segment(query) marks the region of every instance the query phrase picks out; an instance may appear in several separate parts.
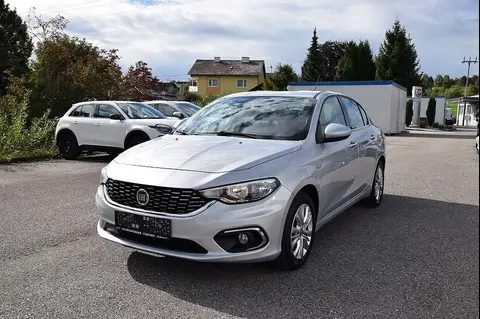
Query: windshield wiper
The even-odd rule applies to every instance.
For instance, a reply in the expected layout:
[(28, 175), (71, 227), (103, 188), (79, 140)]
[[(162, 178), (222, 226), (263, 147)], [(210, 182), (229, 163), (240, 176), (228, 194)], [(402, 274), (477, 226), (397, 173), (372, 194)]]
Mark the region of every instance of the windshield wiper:
[(173, 133), (177, 133), (183, 135), (190, 135), (190, 134), (182, 130), (177, 130)]
[(244, 137), (256, 139), (260, 138), (260, 136), (253, 134), (245, 133), (241, 133), (225, 131), (220, 131), (216, 133), (218, 134), (216, 135), (221, 136), (231, 136)]

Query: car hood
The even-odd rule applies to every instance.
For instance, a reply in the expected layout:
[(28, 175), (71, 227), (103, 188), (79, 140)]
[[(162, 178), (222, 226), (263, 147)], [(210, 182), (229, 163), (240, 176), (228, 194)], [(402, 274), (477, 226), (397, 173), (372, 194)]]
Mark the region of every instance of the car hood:
[(166, 135), (138, 145), (117, 156), (114, 161), (121, 164), (168, 169), (212, 173), (228, 172), (248, 169), (279, 157), (299, 150), (302, 145), (300, 141), (263, 140), (221, 136), (203, 135)]

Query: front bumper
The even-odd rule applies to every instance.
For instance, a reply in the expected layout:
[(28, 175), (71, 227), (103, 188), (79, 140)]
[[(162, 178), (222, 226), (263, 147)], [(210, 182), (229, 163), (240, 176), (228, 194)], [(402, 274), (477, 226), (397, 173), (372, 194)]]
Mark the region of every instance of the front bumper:
[[(219, 262), (260, 262), (274, 259), (281, 253), (281, 241), (284, 223), (292, 193), (282, 185), (274, 194), (263, 200), (258, 202), (236, 205), (227, 205), (220, 202), (212, 202), (188, 216), (166, 216), (159, 214), (118, 206), (106, 197), (103, 185), (99, 185), (96, 195), (96, 205), (100, 215), (100, 219), (97, 225), (97, 232), (102, 238), (134, 249), (156, 254), (198, 261)], [(189, 241), (202, 248), (204, 252), (194, 252), (148, 243), (121, 235), (114, 230), (115, 218), (115, 210), (147, 216), (167, 218), (172, 220), (172, 241)], [(220, 232), (227, 230), (252, 227), (261, 229), (266, 236), (266, 243), (257, 249), (248, 251), (231, 253), (226, 251), (213, 238)]]

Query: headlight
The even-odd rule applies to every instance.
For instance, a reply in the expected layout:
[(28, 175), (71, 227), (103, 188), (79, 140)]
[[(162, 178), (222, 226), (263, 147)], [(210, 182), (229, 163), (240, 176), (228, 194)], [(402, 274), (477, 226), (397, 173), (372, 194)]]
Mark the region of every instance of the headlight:
[(100, 183), (101, 185), (105, 184), (108, 178), (106, 172), (106, 170), (107, 166), (105, 166), (101, 169), (100, 176)]
[(237, 204), (258, 201), (270, 195), (280, 186), (280, 182), (275, 178), (270, 178), (266, 179), (258, 180), (214, 188), (202, 190), (200, 192), (205, 198), (215, 199), (227, 204)]

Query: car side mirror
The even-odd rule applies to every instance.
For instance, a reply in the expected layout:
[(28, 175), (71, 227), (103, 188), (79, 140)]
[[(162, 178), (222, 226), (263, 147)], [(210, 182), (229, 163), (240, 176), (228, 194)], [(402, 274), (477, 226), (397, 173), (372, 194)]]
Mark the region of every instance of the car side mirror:
[(115, 120), (124, 120), (124, 117), (120, 114), (110, 114), (109, 117), (110, 119)]
[(156, 130), (165, 135), (168, 134), (172, 134), (174, 130), (173, 127), (170, 126), (165, 124), (157, 124), (154, 126)]
[(182, 113), (177, 111), (175, 112), (173, 112), (173, 116), (178, 118), (181, 119), (184, 117)]
[[(324, 143), (339, 141), (343, 140), (347, 138), (351, 135), (352, 131), (352, 129), (344, 125), (336, 123), (332, 123), (328, 125), (327, 125), (323, 132), (319, 132), (322, 133), (319, 142)], [(317, 140), (319, 139), (317, 135)], [(318, 131), (317, 134), (318, 136)]]

